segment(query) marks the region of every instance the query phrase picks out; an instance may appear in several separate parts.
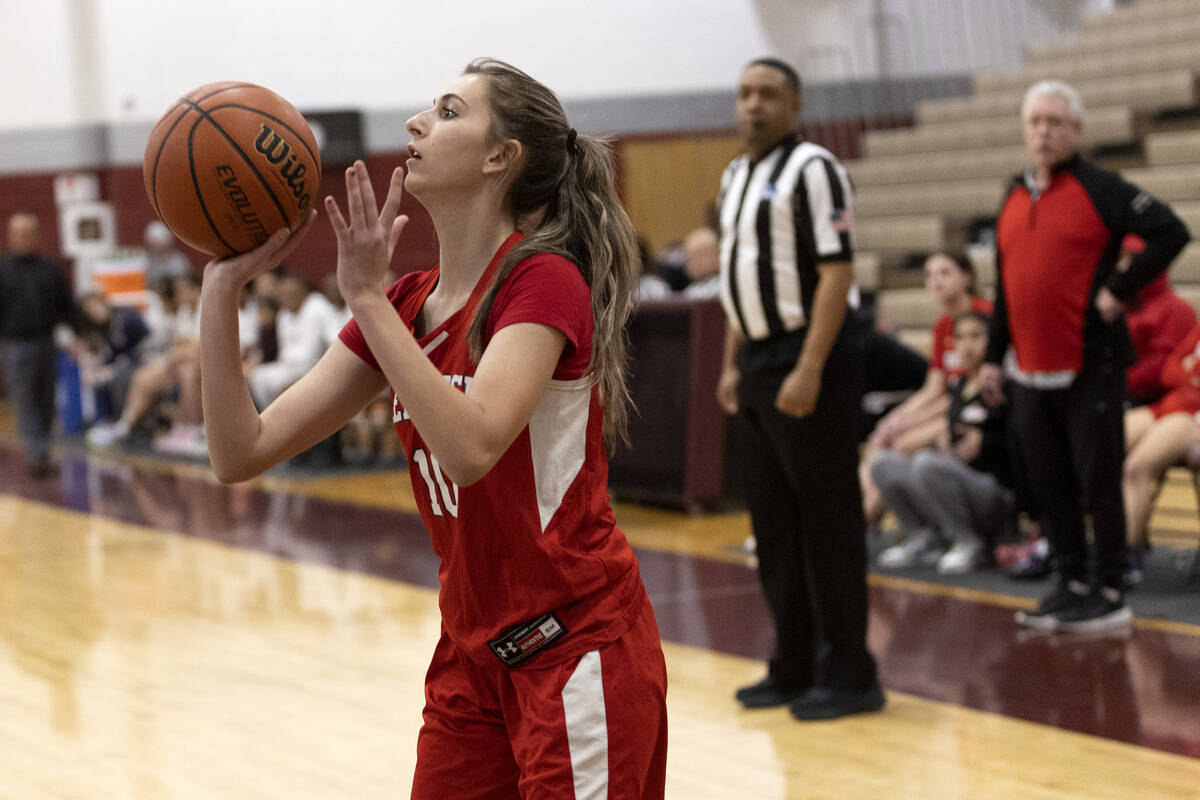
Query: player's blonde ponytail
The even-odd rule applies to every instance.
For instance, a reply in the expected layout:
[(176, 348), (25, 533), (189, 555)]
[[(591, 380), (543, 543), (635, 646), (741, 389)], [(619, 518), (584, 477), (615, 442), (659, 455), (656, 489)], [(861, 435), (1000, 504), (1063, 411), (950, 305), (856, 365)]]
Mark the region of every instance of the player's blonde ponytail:
[(472, 321), (469, 338), (474, 359), (482, 354), (485, 323), (500, 285), (520, 261), (539, 252), (555, 253), (575, 263), (590, 288), (594, 326), (590, 366), (605, 408), (604, 436), (609, 448), (626, 442), (630, 397), (625, 381), (627, 342), (626, 324), (632, 309), (639, 255), (634, 229), (617, 196), (611, 150), (604, 139), (576, 134), (556, 96), (548, 88), (514, 67), (492, 59), (478, 59), (466, 67), (465, 74), (481, 74), (488, 78), (493, 140), (516, 139), (523, 146), (523, 160), (508, 193), (512, 212), (522, 221), (525, 238), (510, 251)]

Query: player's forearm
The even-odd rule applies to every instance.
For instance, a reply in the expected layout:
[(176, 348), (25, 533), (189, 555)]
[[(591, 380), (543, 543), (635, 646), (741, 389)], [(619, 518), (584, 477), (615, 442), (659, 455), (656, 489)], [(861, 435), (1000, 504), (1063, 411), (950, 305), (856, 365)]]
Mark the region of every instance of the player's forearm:
[(241, 287), (216, 275), (208, 275), (204, 281), (200, 311), (200, 338), (199, 342), (202, 404), (211, 462), (219, 479), (226, 482), (246, 478), (256, 473), (250, 463), (254, 460), (254, 445), (261, 431), (261, 419), (250, 395), (242, 369), (238, 329), (237, 298)]
[(499, 459), (510, 444), (512, 438), (492, 424), (482, 404), (452, 384), (427, 357), (384, 295), (357, 301), (351, 309), (377, 362), (392, 387), (398, 401), (439, 463), (444, 474), (460, 486), (470, 485), (480, 479)]

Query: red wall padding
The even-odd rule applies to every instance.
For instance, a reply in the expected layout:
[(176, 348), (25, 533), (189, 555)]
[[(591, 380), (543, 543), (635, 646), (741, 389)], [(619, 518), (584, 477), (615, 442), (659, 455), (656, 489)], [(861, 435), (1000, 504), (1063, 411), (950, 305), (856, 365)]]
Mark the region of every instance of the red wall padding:
[[(97, 170), (102, 200), (112, 203), (115, 209), (118, 246), (140, 246), (145, 225), (154, 219), (154, 212), (146, 196), (140, 165)], [(6, 220), (13, 213), (24, 211), (36, 214), (42, 221), (42, 251), (49, 256), (60, 256), (57, 214), (53, 193), (54, 173), (0, 175), (0, 220)], [(437, 243), (432, 221), (418, 202), (406, 196), (401, 211), (411, 217), (392, 266), (398, 274), (431, 266), (437, 261)], [(319, 218), (305, 240), (289, 259), (288, 268), (317, 279), (336, 268), (336, 240), (328, 220)], [(402, 152), (371, 156), (366, 162), (381, 204), (384, 198), (392, 170), (406, 155)], [(324, 216), (323, 197), (333, 193), (345, 211), (344, 173), (341, 168), (324, 171), (317, 209)], [(208, 257), (181, 245), (180, 249), (190, 257), (197, 271), (202, 269)]]

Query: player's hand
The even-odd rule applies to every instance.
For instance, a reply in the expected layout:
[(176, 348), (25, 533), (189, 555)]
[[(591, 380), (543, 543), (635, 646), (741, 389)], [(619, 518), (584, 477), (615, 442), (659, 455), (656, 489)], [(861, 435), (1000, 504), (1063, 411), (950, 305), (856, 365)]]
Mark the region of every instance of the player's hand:
[(988, 405), (995, 406), (1001, 405), (1006, 401), (1002, 386), (1002, 371), (1000, 366), (996, 364), (983, 364), (979, 370), (979, 377), (982, 397)]
[(821, 370), (799, 364), (785, 377), (776, 398), (776, 409), (789, 416), (803, 417), (812, 413), (816, 407), (821, 385)]
[(315, 209), (310, 211), (306, 220), (293, 232), (286, 228), (279, 229), (257, 248), (245, 253), (211, 261), (206, 266), (204, 271), (205, 281), (216, 280), (229, 281), (238, 291), (256, 277), (283, 262), (304, 238), (316, 218), (317, 214)]
[(740, 381), (740, 371), (736, 368), (730, 367), (722, 370), (718, 382), (716, 390), (716, 397), (719, 407), (727, 414), (732, 415), (737, 413), (738, 407), (737, 392)]
[(868, 440), (869, 446), (873, 449), (888, 449), (893, 443), (898, 431), (902, 429), (900, 413), (897, 408), (886, 415), (877, 423)]
[(1095, 305), (1100, 315), (1104, 322), (1109, 323), (1113, 322), (1125, 312), (1125, 306), (1109, 291), (1107, 287), (1101, 287), (1097, 293), (1095, 300)]
[(403, 192), (403, 170), (399, 167), (394, 170), (383, 206), (379, 208), (364, 162), (360, 160), (346, 170), (347, 221), (333, 196), (326, 197), (325, 203), (338, 243), (337, 277), (340, 291), (351, 308), (358, 298), (385, 292), (388, 280), (388, 267), (396, 245), (408, 220), (408, 216), (398, 215)]
[(983, 434), (980, 429), (973, 427), (967, 427), (959, 440), (953, 447), (953, 454), (964, 463), (969, 463), (975, 460), (982, 451)]

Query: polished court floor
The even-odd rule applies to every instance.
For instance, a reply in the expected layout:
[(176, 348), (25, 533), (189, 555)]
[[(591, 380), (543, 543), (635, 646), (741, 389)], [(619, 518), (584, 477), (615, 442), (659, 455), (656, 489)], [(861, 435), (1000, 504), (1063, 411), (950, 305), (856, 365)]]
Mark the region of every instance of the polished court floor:
[[(37, 483), (27, 477), (15, 450), (0, 443), (0, 798), (407, 798), (421, 705), (424, 668), (438, 633), (435, 559), (413, 507), (406, 474), (397, 471), (305, 480), (270, 478), (229, 488), (216, 484), (206, 469), (65, 448), (61, 476)], [(671, 744), (667, 795), (674, 800), (813, 798), (1188, 798), (1200, 797), (1200, 626), (1145, 618), (1125, 634), (1090, 638), (1027, 634), (1012, 625), (1012, 610), (1028, 598), (885, 576), (872, 576), (871, 638), (890, 703), (885, 713), (826, 723), (794, 723), (783, 710), (742, 712), (730, 698), (734, 687), (759, 677), (771, 637), (753, 566), (736, 550), (749, 528), (742, 513), (696, 517), (621, 505), (616, 516), (636, 548), (664, 639), (670, 678)], [(1200, 534), (1193, 516), (1174, 515), (1165, 534), (1187, 540)], [(1186, 486), (1169, 484), (1163, 504), (1195, 509)]]

